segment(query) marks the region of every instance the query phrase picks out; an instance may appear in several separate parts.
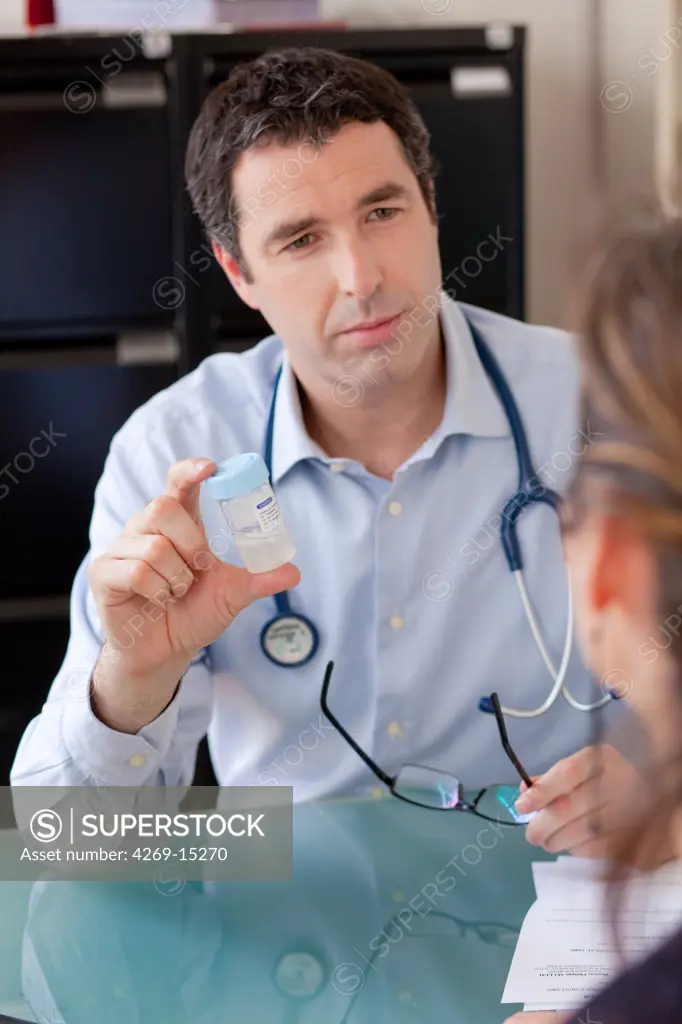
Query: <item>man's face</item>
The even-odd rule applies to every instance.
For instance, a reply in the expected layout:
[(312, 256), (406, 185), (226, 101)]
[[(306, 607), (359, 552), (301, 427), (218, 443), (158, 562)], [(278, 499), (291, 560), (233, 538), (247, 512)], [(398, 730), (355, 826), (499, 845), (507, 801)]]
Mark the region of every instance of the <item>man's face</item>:
[[(307, 143), (253, 147), (241, 156), (233, 172), (234, 200), (242, 212), (239, 235), (243, 261), (252, 280), (247, 281), (233, 260), (218, 248), (215, 252), (235, 288), (248, 305), (259, 310), (283, 341), (293, 367), (304, 382), (325, 381), (332, 384), (346, 373), (362, 377), (364, 389), (383, 386), (390, 380), (409, 378), (423, 358), (427, 345), (438, 338), (437, 299), (441, 278), (437, 227), (394, 132), (383, 122), (368, 124), (354, 122), (346, 125), (318, 152)], [(394, 317), (389, 323), (365, 329), (353, 328)]]

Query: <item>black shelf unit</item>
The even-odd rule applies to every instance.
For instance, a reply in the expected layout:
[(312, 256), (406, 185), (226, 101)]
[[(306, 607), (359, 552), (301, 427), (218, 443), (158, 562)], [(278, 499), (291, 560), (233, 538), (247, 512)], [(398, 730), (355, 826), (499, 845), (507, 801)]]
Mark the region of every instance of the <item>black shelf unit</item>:
[[(0, 286), (0, 347), (12, 349), (22, 345), (64, 347), (80, 343), (107, 344), (124, 332), (173, 329), (173, 314), (154, 301), (153, 283), (172, 271), (171, 154), (171, 109), (164, 97), (169, 66), (165, 60), (148, 58), (135, 40), (58, 36), (0, 41), (0, 194), (0, 266), (3, 276)], [(119, 52), (130, 58), (124, 63), (113, 55)]]
[(69, 634), (69, 594), (75, 570), (87, 550), (93, 495), (113, 435), (137, 406), (177, 379), (181, 371), (173, 337), (174, 313), (154, 302), (154, 282), (172, 272), (172, 112), (167, 98), (173, 65), (162, 55), (151, 57), (134, 37), (48, 33), (0, 40), (0, 312), (0, 467), (5, 467), (0, 492), (0, 632), (3, 642), (3, 691), (0, 700), (0, 777), (5, 784), (20, 736), (31, 717), (38, 713), (65, 653)]
[[(444, 275), (475, 251), (475, 244), (498, 229), (515, 242), (475, 279), (469, 279), (462, 300), (524, 318), (524, 27), (511, 27), (501, 34), (484, 27), (425, 29), (333, 29), (322, 26), (306, 30), (164, 34), (102, 34), (51, 32), (0, 39), (0, 363), (0, 467), (10, 464), (43, 429), (66, 435), (0, 498), (0, 625), (6, 652), (4, 679), (13, 681), (0, 698), (0, 778), (6, 778), (21, 731), (39, 709), (67, 646), (69, 590), (77, 566), (86, 551), (93, 494), (113, 434), (138, 405), (219, 350), (244, 351), (271, 329), (238, 299), (211, 257), (184, 185), (184, 152), (189, 133), (206, 93), (236, 65), (269, 49), (305, 45), (331, 48), (371, 60), (395, 74), (411, 92), (426, 121), (443, 168), (437, 182)], [(495, 69), (509, 80), (507, 92), (457, 92), (455, 71)], [(205, 748), (201, 749), (199, 778), (210, 779)]]

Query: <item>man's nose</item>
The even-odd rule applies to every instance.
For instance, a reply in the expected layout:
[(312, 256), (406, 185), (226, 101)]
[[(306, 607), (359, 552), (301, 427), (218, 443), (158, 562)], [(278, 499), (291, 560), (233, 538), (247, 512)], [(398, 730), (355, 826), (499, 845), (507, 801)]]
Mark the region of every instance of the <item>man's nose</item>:
[(379, 264), (369, 244), (359, 239), (345, 244), (339, 252), (337, 266), (337, 276), (340, 290), (362, 301), (367, 301), (372, 297), (382, 283), (383, 277)]

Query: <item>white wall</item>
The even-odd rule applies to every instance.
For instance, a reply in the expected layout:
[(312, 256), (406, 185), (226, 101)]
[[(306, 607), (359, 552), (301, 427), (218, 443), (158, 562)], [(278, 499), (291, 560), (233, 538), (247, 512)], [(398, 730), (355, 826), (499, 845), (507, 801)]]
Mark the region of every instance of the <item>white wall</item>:
[[(357, 24), (414, 25), (422, 26), (476, 24), (504, 20), (527, 25), (527, 215), (528, 219), (527, 292), (529, 320), (563, 325), (570, 256), (589, 215), (589, 204), (600, 144), (605, 146), (605, 166), (609, 188), (618, 193), (651, 181), (654, 167), (655, 112), (657, 89), (664, 80), (663, 74), (649, 80), (636, 61), (659, 41), (670, 21), (669, 5), (677, 0), (321, 0), (326, 16), (344, 17)], [(626, 111), (607, 111), (600, 101), (602, 87), (615, 80), (628, 79), (627, 69), (638, 70), (641, 80)], [(602, 82), (591, 79), (592, 18), (601, 6), (602, 34)], [(595, 115), (601, 122), (602, 141), (595, 131)], [(618, 86), (603, 97), (618, 95)]]
[(0, 31), (14, 30), (19, 28), (24, 24), (25, 4), (25, 0), (0, 0)]
[[(659, 122), (659, 115), (665, 117), (665, 107), (675, 86), (671, 78), (679, 67), (682, 38), (676, 39), (675, 27), (682, 33), (682, 23), (677, 0), (604, 0), (604, 15), (603, 78), (609, 93), (604, 92), (605, 108), (604, 126), (610, 189), (615, 196), (621, 197), (650, 187), (657, 174), (657, 147), (665, 142), (670, 126)], [(621, 97), (616, 106), (608, 102), (607, 95)]]

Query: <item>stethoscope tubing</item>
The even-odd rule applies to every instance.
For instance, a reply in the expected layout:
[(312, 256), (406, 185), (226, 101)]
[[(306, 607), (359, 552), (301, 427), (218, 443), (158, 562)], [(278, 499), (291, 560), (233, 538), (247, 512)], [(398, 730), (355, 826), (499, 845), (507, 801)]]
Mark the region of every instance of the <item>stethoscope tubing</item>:
[[(477, 354), (502, 405), (510, 427), (518, 462), (518, 491), (505, 505), (502, 511), (501, 541), (508, 566), (515, 580), (526, 617), (536, 646), (552, 680), (552, 687), (543, 704), (533, 710), (501, 706), (505, 715), (518, 718), (536, 718), (548, 712), (561, 695), (573, 709), (584, 712), (592, 712), (602, 708), (615, 697), (609, 693), (592, 703), (579, 702), (571, 693), (566, 682), (573, 642), (573, 603), (570, 581), (568, 587), (567, 627), (561, 659), (558, 668), (548, 651), (527, 591), (523, 570), (523, 558), (517, 530), (518, 519), (532, 504), (548, 504), (558, 515), (560, 503), (559, 495), (551, 489), (541, 486), (533, 465), (526, 433), (521, 414), (511, 389), (496, 359), (476, 326), (467, 319)], [(263, 455), (270, 478), (272, 474), (272, 456), (276, 399), (282, 371), (281, 363), (275, 378), (268, 416)], [(278, 617), (293, 615), (287, 591), (274, 595)], [(479, 702), (479, 710), (492, 712), (488, 698), (484, 697)], [(306, 620), (314, 631), (317, 640), (318, 633), (310, 620)]]

